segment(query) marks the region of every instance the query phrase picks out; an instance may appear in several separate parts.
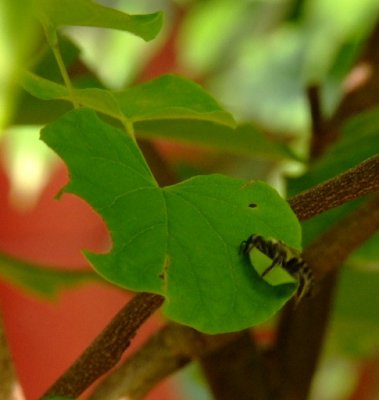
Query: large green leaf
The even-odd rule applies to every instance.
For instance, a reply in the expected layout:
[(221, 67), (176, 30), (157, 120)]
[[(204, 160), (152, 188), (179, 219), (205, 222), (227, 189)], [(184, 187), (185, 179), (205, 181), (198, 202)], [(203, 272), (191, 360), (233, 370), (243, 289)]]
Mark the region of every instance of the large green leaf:
[(71, 270), (49, 267), (44, 267), (30, 263), (23, 262), (4, 255), (0, 255), (0, 277), (5, 280), (11, 283), (21, 287), (25, 290), (37, 295), (49, 298), (53, 298), (57, 296), (59, 292), (63, 289), (69, 288), (92, 281), (99, 280), (99, 277), (91, 271), (81, 270)]
[(154, 38), (158, 33), (162, 26), (163, 16), (161, 12), (143, 15), (130, 15), (114, 9), (106, 7), (89, 0), (34, 0), (35, 4), (36, 13), (44, 26), (50, 30), (69, 25), (107, 28), (127, 31), (136, 35), (148, 41)]
[(172, 186), (159, 188), (134, 141), (121, 131), (102, 122), (92, 110), (82, 109), (70, 112), (43, 130), (41, 138), (64, 159), (70, 171), (71, 181), (65, 189), (86, 199), (103, 217), (112, 235), (113, 249), (109, 254), (86, 254), (96, 271), (110, 281), (125, 288), (162, 294), (165, 298), (164, 311), (168, 317), (206, 332), (215, 333), (242, 329), (261, 322), (272, 316), (294, 292), (295, 284), (289, 283), (272, 286), (260, 277), (247, 258), (239, 253), (240, 243), (253, 233), (279, 238), (295, 248), (300, 248), (300, 230), (298, 222), (287, 203), (269, 186), (261, 182), (248, 182), (219, 175), (199, 176)]

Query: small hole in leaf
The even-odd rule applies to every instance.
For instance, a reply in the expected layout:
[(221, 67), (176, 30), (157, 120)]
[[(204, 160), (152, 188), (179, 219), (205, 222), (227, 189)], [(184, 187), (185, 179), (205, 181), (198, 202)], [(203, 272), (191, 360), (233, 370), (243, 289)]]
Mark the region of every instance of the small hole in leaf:
[(247, 206), (250, 208), (256, 208), (257, 206), (257, 204), (253, 203), (251, 203)]

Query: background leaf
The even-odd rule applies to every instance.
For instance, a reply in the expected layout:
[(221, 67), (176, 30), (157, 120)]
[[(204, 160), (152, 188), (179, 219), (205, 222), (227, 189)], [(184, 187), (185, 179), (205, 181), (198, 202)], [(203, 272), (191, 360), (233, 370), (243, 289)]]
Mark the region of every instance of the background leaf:
[(116, 97), (124, 114), (134, 121), (157, 119), (168, 119), (185, 118), (207, 120), (217, 122), (223, 125), (230, 126), (235, 126), (234, 118), (228, 113), (222, 110), (215, 100), (209, 95), (205, 91), (201, 86), (189, 80), (176, 75), (163, 75), (151, 81), (131, 88), (115, 94)]
[[(78, 89), (74, 91), (75, 99), (81, 104), (118, 119), (126, 117), (135, 122), (136, 133), (139, 137), (172, 139), (182, 142), (243, 155), (253, 155), (274, 160), (287, 159), (299, 160), (298, 156), (287, 146), (269, 138), (252, 125), (245, 124), (234, 129), (235, 123), (232, 116), (221, 108), (213, 98), (209, 95), (198, 85), (186, 79), (173, 75), (166, 75), (144, 84), (116, 93), (109, 90), (95, 88), (85, 89)], [(70, 100), (67, 90), (64, 86), (48, 80), (27, 71), (24, 76), (23, 85), (25, 90), (38, 98), (46, 100), (59, 99)]]
[(348, 120), (343, 127), (340, 138), (334, 145), (329, 148), (322, 158), (311, 164), (309, 169), (304, 175), (290, 183), (289, 189), (291, 195), (307, 189), (319, 183), (331, 178), (344, 171), (357, 165), (370, 157), (379, 153), (379, 108), (376, 108), (359, 114)]
[(161, 29), (163, 20), (163, 14), (159, 12), (151, 14), (141, 15), (130, 15), (114, 9), (106, 7), (89, 0), (77, 0), (73, 2), (69, 0), (35, 0), (36, 12), (44, 25), (54, 29), (65, 25), (96, 27), (107, 28), (127, 31), (136, 35), (147, 41), (153, 39)]
[[(312, 164), (307, 172), (299, 178), (289, 180), (288, 189), (289, 196), (293, 196), (300, 192), (331, 178), (355, 166), (374, 155), (379, 154), (379, 108), (375, 108), (355, 116), (347, 121), (342, 130), (340, 140), (330, 147), (323, 157)], [(362, 198), (329, 211), (313, 218), (303, 223), (303, 237), (305, 246), (343, 216), (350, 212), (362, 202)], [(356, 254), (360, 260), (364, 259), (366, 253), (371, 261), (378, 260), (378, 252), (373, 253), (371, 249), (379, 246), (379, 235), (375, 234), (367, 243), (367, 249), (365, 244), (356, 252), (351, 256), (355, 258)]]
[[(126, 118), (132, 121), (139, 121), (159, 119), (182, 119), (180, 118), (211, 121), (228, 126), (234, 126), (235, 122), (232, 116), (221, 108), (213, 98), (199, 85), (187, 79), (174, 75), (164, 75), (151, 81), (125, 90), (121, 92), (114, 92), (109, 90), (96, 88), (80, 89), (75, 89), (73, 95), (76, 101), (81, 105), (91, 107), (100, 112), (118, 119)], [(25, 72), (23, 82), (24, 89), (34, 96), (46, 100), (63, 99), (71, 102), (68, 91), (64, 86), (36, 75), (30, 72)]]
[(107, 279), (125, 288), (162, 294), (166, 298), (164, 311), (168, 317), (206, 332), (213, 333), (238, 330), (257, 324), (272, 316), (291, 296), (295, 288), (294, 283), (272, 286), (263, 280), (251, 265), (249, 259), (239, 254), (240, 243), (253, 233), (259, 233), (265, 236), (281, 239), (293, 247), (300, 249), (300, 228), (297, 220), (287, 203), (269, 186), (261, 182), (248, 182), (219, 175), (199, 176), (169, 187), (162, 188), (158, 187), (134, 141), (122, 132), (102, 122), (93, 111), (83, 109), (70, 112), (44, 129), (42, 135), (43, 140), (61, 156), (69, 167), (71, 180), (65, 190), (77, 194), (87, 200), (104, 218), (112, 235), (113, 249), (109, 254), (85, 254), (97, 271)]
[(72, 287), (95, 280), (99, 280), (98, 276), (92, 272), (87, 270), (71, 270), (48, 267), (43, 267), (29, 263), (19, 261), (7, 256), (0, 255), (0, 274), (2, 278), (12, 283), (20, 286), (27, 291), (31, 292), (40, 296), (50, 298), (55, 298), (62, 289)]
[(335, 349), (341, 350), (355, 356), (367, 356), (377, 351), (379, 343), (379, 305), (377, 299), (377, 295), (379, 288), (379, 274), (377, 270), (371, 271), (357, 270), (350, 268), (345, 268), (342, 272), (338, 287), (338, 291), (333, 315), (331, 333), (331, 341), (330, 345)]
[(225, 152), (259, 157), (274, 160), (290, 159), (299, 160), (299, 157), (286, 145), (268, 137), (256, 127), (251, 124), (246, 124), (238, 126), (234, 129), (227, 126), (222, 126), (211, 121), (205, 121), (180, 119), (182, 120), (167, 120), (143, 121), (135, 123), (136, 134), (140, 137), (152, 139), (167, 139), (188, 144), (193, 144), (216, 150), (221, 150)]

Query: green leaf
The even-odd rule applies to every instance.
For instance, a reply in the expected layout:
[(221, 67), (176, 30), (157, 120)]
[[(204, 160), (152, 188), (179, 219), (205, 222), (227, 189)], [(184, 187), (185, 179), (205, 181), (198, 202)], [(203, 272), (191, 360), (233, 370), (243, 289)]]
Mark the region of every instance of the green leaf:
[[(151, 81), (125, 90), (121, 92), (113, 92), (109, 90), (95, 88), (81, 89), (74, 89), (73, 95), (75, 100), (80, 104), (91, 108), (110, 116), (121, 120), (126, 118), (132, 122), (136, 121), (170, 119), (181, 119), (181, 118), (210, 121), (229, 126), (234, 126), (235, 122), (232, 116), (221, 108), (213, 98), (200, 86), (190, 80), (174, 75), (164, 75)], [(64, 86), (38, 76), (30, 72), (25, 72), (22, 84), (25, 90), (38, 98), (46, 100), (62, 99), (71, 101), (68, 91)]]
[(30, 263), (22, 262), (11, 257), (0, 255), (0, 276), (7, 281), (13, 284), (20, 286), (27, 291), (31, 292), (40, 296), (50, 298), (55, 298), (61, 290), (99, 279), (93, 272), (89, 271), (71, 270), (49, 267), (43, 267)]
[[(135, 123), (136, 132), (138, 136), (148, 138), (165, 138), (244, 155), (254, 155), (260, 157), (274, 159), (299, 159), (288, 147), (264, 136), (258, 129), (251, 125), (243, 125), (233, 129), (235, 125), (233, 117), (222, 109), (213, 98), (206, 93), (200, 86), (186, 79), (173, 75), (166, 75), (141, 85), (117, 93), (103, 89), (94, 88), (74, 90), (74, 97), (78, 103), (118, 119), (127, 118)], [(23, 81), (23, 86), (26, 91), (36, 97), (45, 100), (62, 99), (71, 101), (67, 90), (64, 86), (38, 76), (30, 72), (26, 72)]]
[(92, 110), (82, 109), (72, 111), (42, 130), (42, 139), (63, 158), (69, 168), (71, 180), (65, 190), (83, 197), (102, 215), (112, 235), (113, 249), (109, 254), (85, 254), (99, 274), (114, 283), (131, 290), (153, 292), (165, 296), (164, 312), (170, 318), (205, 332), (214, 333), (238, 330), (257, 324), (271, 317), (292, 295), (296, 285), (291, 283), (272, 286), (260, 277), (246, 256), (240, 254), (240, 245), (252, 232), (283, 240), (292, 247), (300, 249), (300, 229), (298, 221), (287, 203), (269, 186), (261, 182), (248, 182), (219, 175), (199, 176), (172, 186), (159, 188), (134, 141), (121, 131), (102, 122)]
[(115, 94), (116, 97), (124, 114), (132, 120), (137, 121), (157, 119), (175, 119), (179, 118), (196, 119), (211, 121), (215, 122), (228, 126), (235, 126), (235, 122), (230, 114), (222, 110), (216, 101), (199, 85), (189, 80), (176, 75), (163, 75), (153, 80), (148, 82)]
[(64, 85), (57, 83), (36, 75), (34, 73), (26, 71), (23, 76), (22, 83), (23, 88), (29, 93), (34, 96), (40, 99), (44, 100), (63, 99), (69, 99), (69, 94), (67, 89)]
[(287, 159), (299, 160), (299, 157), (287, 146), (265, 136), (259, 129), (254, 126), (249, 124), (245, 124), (233, 129), (228, 126), (223, 126), (216, 124), (211, 121), (206, 121), (188, 120), (185, 119), (181, 120), (167, 120), (147, 121), (137, 122), (135, 125), (136, 134), (140, 137), (147, 138), (158, 138), (174, 140), (182, 143), (200, 145), (215, 150), (220, 150), (241, 155), (254, 156), (266, 159), (280, 160)]
[(78, 26), (96, 27), (114, 29), (130, 32), (148, 41), (156, 37), (162, 27), (163, 19), (163, 14), (159, 12), (143, 15), (130, 15), (114, 9), (106, 7), (89, 0), (34, 0), (35, 4), (36, 12), (43, 25), (50, 30), (69, 25)]

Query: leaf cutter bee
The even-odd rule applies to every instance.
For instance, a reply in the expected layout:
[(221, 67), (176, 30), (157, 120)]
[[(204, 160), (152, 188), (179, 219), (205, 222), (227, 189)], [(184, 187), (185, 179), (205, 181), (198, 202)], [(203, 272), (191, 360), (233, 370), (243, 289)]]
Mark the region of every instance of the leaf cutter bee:
[(299, 282), (299, 284), (296, 295), (296, 300), (299, 301), (304, 297), (311, 294), (314, 283), (314, 277), (312, 271), (305, 261), (301, 257), (299, 252), (280, 241), (275, 239), (265, 239), (262, 235), (253, 234), (246, 240), (241, 243), (241, 252), (246, 255), (248, 255), (255, 248), (272, 260), (272, 262), (269, 267), (265, 269), (261, 276), (263, 277), (271, 271), (276, 265), (280, 265), (284, 269)]

